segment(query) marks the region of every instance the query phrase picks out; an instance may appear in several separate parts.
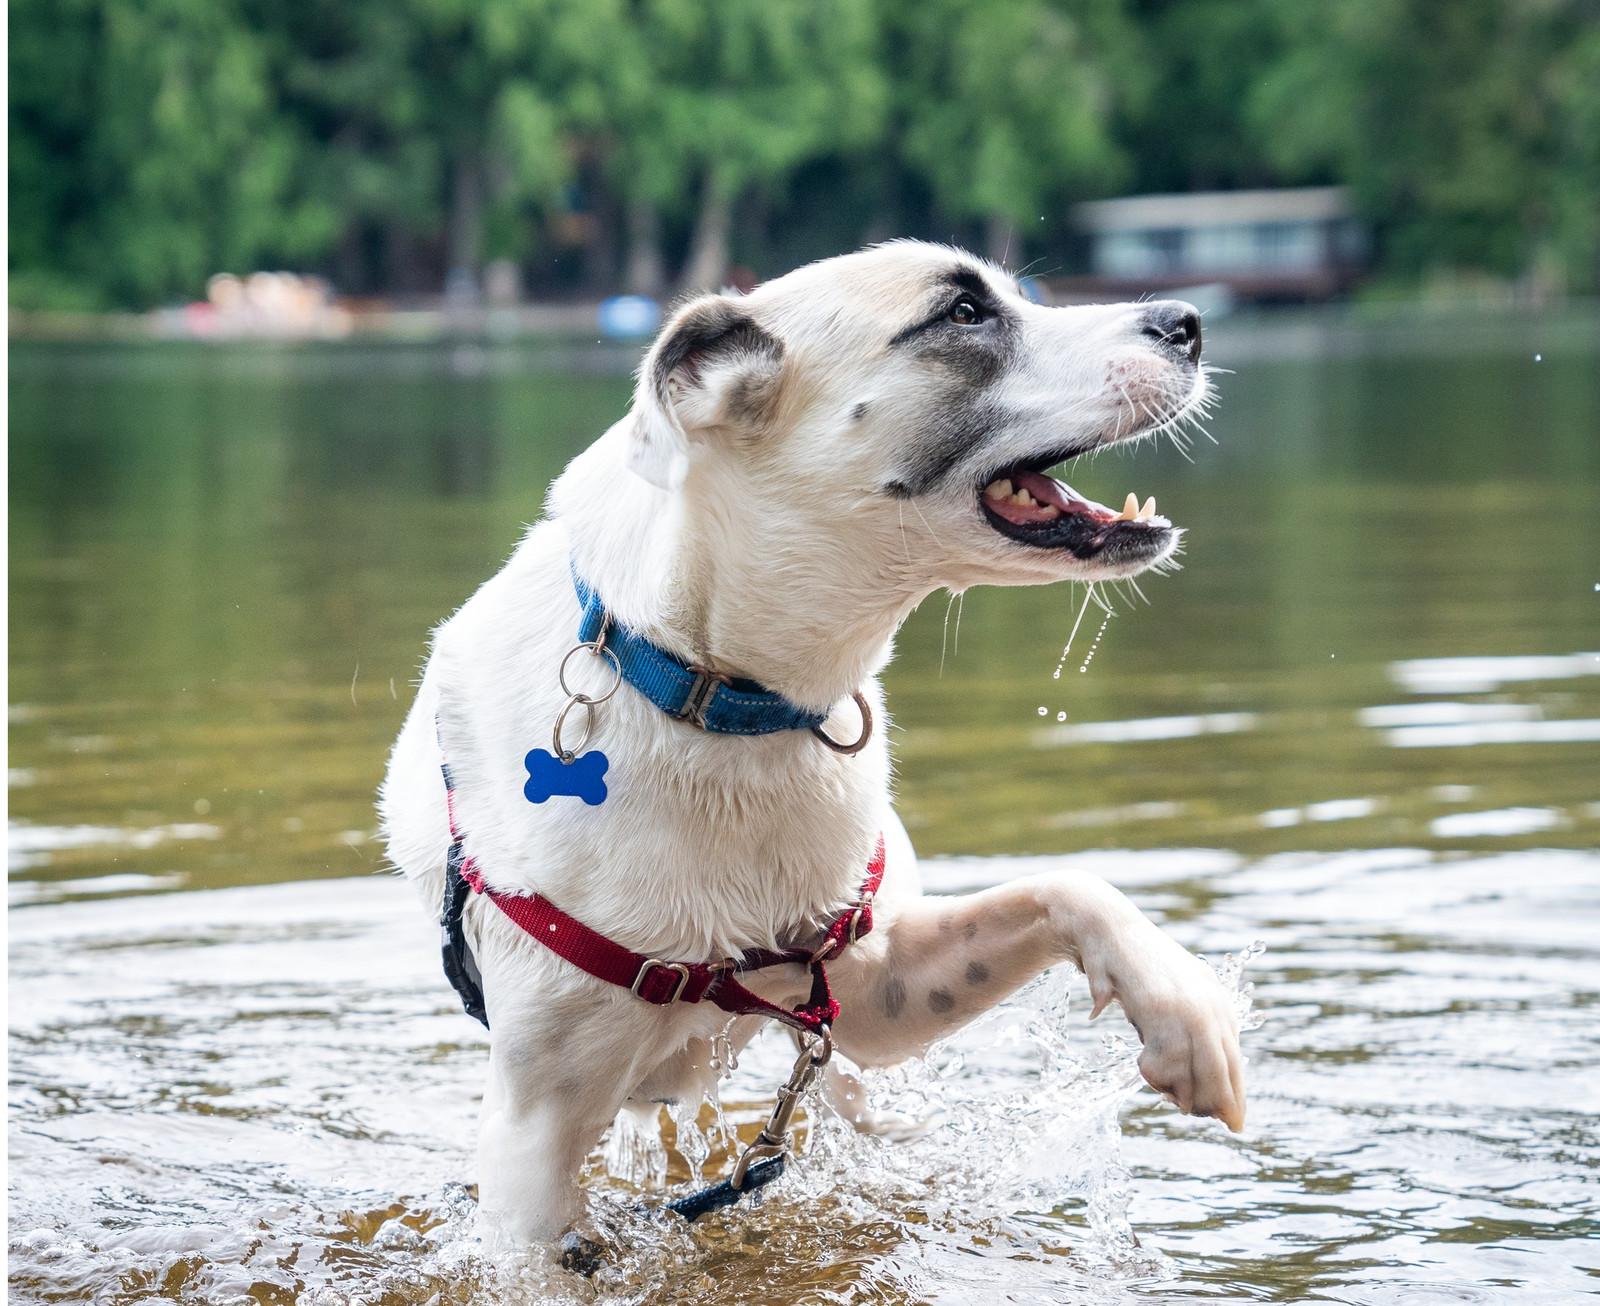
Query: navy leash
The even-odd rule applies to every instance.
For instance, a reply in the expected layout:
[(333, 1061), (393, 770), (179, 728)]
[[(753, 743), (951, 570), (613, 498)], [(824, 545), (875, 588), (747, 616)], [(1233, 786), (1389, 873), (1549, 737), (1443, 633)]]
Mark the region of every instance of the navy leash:
[(786, 1155), (780, 1154), (749, 1166), (745, 1173), (743, 1187), (735, 1188), (730, 1178), (676, 1201), (665, 1204), (664, 1209), (671, 1210), (691, 1223), (702, 1216), (734, 1204), (741, 1198), (779, 1178), (785, 1170)]

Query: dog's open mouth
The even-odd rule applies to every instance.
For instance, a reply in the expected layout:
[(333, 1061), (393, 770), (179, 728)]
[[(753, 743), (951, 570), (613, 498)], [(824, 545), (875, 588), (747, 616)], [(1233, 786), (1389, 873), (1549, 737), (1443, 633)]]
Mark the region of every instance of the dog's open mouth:
[(1020, 543), (1047, 549), (1067, 549), (1080, 559), (1090, 559), (1113, 545), (1116, 556), (1155, 555), (1166, 549), (1174, 529), (1168, 520), (1156, 514), (1154, 497), (1147, 498), (1141, 506), (1135, 494), (1129, 494), (1120, 512), (1084, 498), (1065, 483), (1026, 465), (1016, 465), (987, 480), (978, 497), (986, 520), (996, 531)]

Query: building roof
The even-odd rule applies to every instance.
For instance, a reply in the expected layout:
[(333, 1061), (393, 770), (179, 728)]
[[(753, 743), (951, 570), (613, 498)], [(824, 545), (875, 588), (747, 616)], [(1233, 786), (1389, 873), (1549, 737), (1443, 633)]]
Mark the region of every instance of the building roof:
[(1102, 232), (1286, 222), (1329, 221), (1350, 215), (1349, 192), (1341, 186), (1220, 192), (1145, 195), (1080, 204), (1073, 211), (1080, 226), (1092, 232)]

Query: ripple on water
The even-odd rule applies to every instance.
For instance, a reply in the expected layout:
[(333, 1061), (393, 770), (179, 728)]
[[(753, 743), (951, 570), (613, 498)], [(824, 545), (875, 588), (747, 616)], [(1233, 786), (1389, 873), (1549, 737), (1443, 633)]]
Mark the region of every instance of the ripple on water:
[[(803, 1164), (759, 1205), (691, 1227), (643, 1216), (616, 1147), (589, 1162), (592, 1220), (622, 1252), (588, 1285), (563, 1275), (540, 1256), (485, 1259), (473, 1238), (471, 1135), (486, 1044), (437, 975), (433, 931), (403, 884), (365, 879), (38, 906), (12, 912), (11, 1271), (14, 1300), (239, 1302), (466, 1302), (1129, 1301), (1186, 1297), (1374, 1302), (1566, 1301), (1596, 1285), (1596, 953), (1600, 951), (1600, 856), (1563, 851), (1456, 859), (1395, 850), (1244, 862), (1230, 855), (1173, 853), (1077, 859), (1129, 887), (1188, 944), (1217, 957), (1261, 936), (1269, 951), (1250, 965), (1264, 1026), (1249, 1035), (1252, 1123), (1240, 1140), (1138, 1095), (1127, 1026), (1085, 1028), (1079, 991), (1064, 973), (1047, 976), (923, 1063), (862, 1077), (869, 1106), (902, 1119), (899, 1141), (864, 1136), (819, 1116)], [(756, 1042), (724, 1089), (727, 1124), (749, 1136), (792, 1050), (775, 1036)], [(689, 1183), (688, 1152), (712, 1176), (729, 1164), (729, 1134), (709, 1111), (666, 1121), (666, 1183)], [(931, 865), (930, 879), (966, 887), (1037, 869), (1038, 858)]]

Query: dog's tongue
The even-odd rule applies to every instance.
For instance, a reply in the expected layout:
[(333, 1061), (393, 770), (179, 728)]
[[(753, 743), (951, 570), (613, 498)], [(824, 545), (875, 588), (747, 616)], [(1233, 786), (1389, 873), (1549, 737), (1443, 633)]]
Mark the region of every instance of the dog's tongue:
[(990, 509), (1014, 524), (1022, 525), (1051, 521), (1068, 514), (1083, 514), (1113, 518), (1110, 510), (1079, 495), (1066, 484), (1041, 474), (1023, 469), (1015, 469), (984, 488), (984, 500)]

